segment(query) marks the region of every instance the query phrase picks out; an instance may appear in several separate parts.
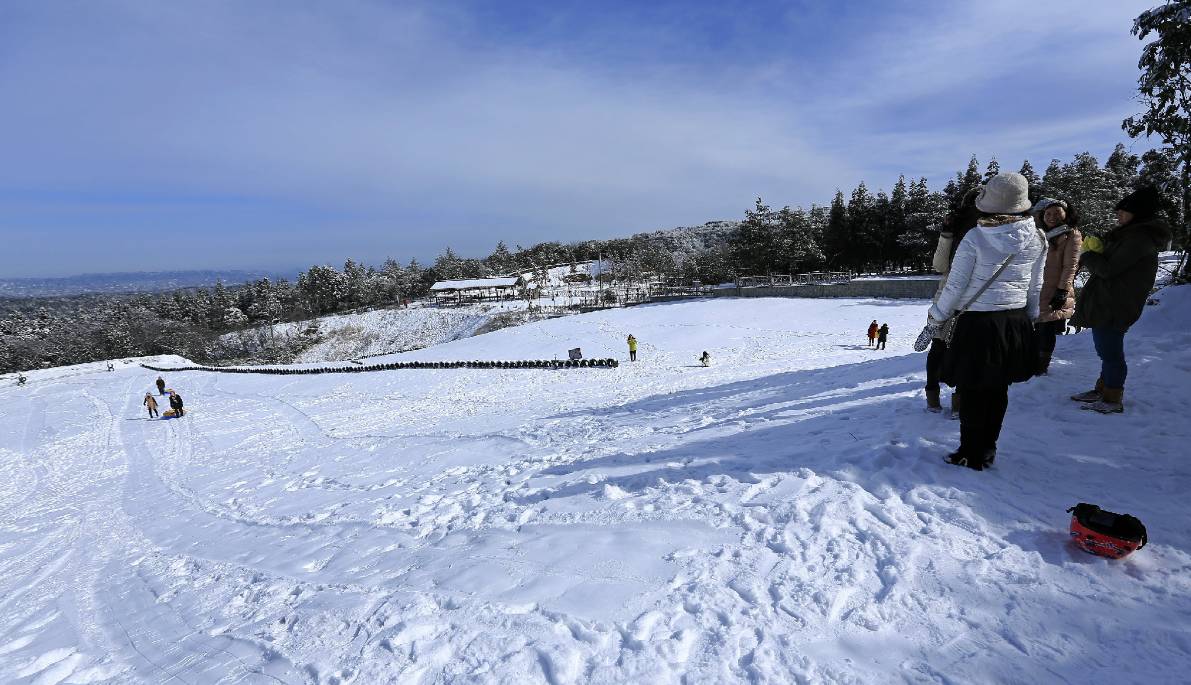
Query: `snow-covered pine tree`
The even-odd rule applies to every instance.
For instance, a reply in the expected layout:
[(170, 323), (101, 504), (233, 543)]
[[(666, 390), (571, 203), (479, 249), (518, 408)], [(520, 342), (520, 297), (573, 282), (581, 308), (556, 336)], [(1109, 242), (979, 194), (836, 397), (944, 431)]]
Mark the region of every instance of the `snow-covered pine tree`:
[(994, 156), (987, 165), (986, 170), (983, 176), (982, 182), (985, 183), (994, 176), (1000, 173), (1000, 168), (999, 163)]
[[(1032, 192), (1036, 192), (1041, 180), (1035, 171), (1028, 159), (1023, 161), (1019, 171), (1027, 180)], [(1035, 200), (1039, 199), (1032, 195), (1031, 199)]]
[(1121, 127), (1132, 137), (1158, 135), (1179, 159), (1179, 185), (1183, 224), (1175, 229), (1176, 239), (1184, 250), (1182, 273), (1185, 278), (1191, 268), (1185, 256), (1191, 245), (1191, 228), (1187, 221), (1191, 207), (1191, 0), (1168, 0), (1163, 4), (1141, 13), (1134, 22), (1132, 33), (1143, 41), (1151, 35), (1155, 38), (1144, 46), (1138, 66), (1142, 73), (1138, 81), (1138, 88), (1145, 111), (1125, 119)]
[(753, 209), (746, 210), (745, 217), (733, 235), (731, 241), (734, 259), (742, 275), (759, 275), (772, 273), (776, 260), (779, 237), (777, 219), (773, 210), (758, 196)]
[(784, 266), (786, 271), (792, 274), (807, 270), (811, 266), (819, 263), (823, 257), (822, 250), (815, 237), (813, 228), (806, 212), (800, 207), (792, 209), (787, 205), (777, 212), (778, 233), (779, 239), (777, 262)]

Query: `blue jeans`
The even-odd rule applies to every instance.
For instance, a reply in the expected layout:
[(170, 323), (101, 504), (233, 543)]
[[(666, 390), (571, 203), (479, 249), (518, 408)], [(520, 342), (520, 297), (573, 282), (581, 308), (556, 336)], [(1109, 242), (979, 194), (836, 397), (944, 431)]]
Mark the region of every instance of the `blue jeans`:
[(1105, 388), (1114, 389), (1123, 389), (1127, 374), (1127, 365), (1124, 352), (1124, 341), (1125, 331), (1106, 328), (1093, 328), (1092, 332), (1095, 349), (1102, 362), (1101, 377)]

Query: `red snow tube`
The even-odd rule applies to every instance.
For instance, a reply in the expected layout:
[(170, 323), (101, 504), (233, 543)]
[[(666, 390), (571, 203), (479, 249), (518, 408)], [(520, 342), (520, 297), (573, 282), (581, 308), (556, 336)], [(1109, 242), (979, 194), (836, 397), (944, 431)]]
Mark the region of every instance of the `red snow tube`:
[(1119, 514), (1103, 510), (1094, 504), (1080, 503), (1066, 511), (1073, 514), (1070, 525), (1070, 534), (1075, 544), (1088, 553), (1107, 558), (1120, 559), (1145, 546), (1148, 541), (1146, 529), (1139, 519), (1127, 514)]

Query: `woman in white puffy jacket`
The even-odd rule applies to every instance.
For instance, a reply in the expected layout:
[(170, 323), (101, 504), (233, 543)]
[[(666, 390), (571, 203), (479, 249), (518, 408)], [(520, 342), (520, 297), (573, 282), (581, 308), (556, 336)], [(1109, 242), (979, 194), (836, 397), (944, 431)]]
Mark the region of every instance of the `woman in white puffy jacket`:
[(1037, 349), (1033, 324), (1039, 313), (1039, 301), (1046, 255), (1045, 241), (1031, 217), (1024, 214), (1030, 209), (1027, 180), (1018, 173), (1005, 173), (994, 176), (980, 191), (975, 204), (982, 214), (976, 227), (965, 234), (953, 258), (947, 280), (929, 314), (931, 324), (939, 325), (955, 314), (959, 316), (943, 362), (942, 381), (956, 388), (964, 400), (960, 409), (961, 433), (959, 450), (947, 457), (947, 462), (980, 470), (993, 463), (1008, 401), (1008, 385), (1032, 378), (1037, 365)]

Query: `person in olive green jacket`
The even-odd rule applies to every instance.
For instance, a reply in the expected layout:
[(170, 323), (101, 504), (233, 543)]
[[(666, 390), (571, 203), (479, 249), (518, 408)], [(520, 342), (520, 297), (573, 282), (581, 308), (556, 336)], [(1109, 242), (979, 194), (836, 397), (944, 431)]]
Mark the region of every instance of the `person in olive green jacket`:
[(1118, 225), (1101, 241), (1094, 237), (1085, 238), (1079, 265), (1091, 274), (1077, 301), (1071, 324), (1092, 329), (1095, 349), (1102, 362), (1101, 372), (1094, 389), (1071, 396), (1074, 401), (1088, 403), (1083, 407), (1105, 413), (1123, 412), (1123, 392), (1127, 369), (1123, 342), (1128, 328), (1139, 319), (1155, 282), (1159, 252), (1168, 246), (1172, 237), (1169, 227), (1159, 216), (1159, 195), (1154, 187), (1143, 187), (1122, 200), (1116, 207)]

